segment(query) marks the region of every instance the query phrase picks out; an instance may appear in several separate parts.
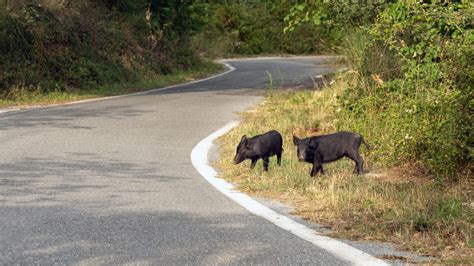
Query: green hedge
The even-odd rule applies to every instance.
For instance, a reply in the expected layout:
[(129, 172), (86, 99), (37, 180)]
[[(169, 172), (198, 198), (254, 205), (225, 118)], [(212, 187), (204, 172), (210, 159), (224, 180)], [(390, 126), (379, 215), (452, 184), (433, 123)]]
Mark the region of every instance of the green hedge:
[(377, 161), (387, 164), (401, 165), (409, 163), (440, 177), (454, 179), (472, 162), (473, 132), (473, 114), (472, 87), (474, 83), (472, 65), (473, 53), (472, 48), (474, 38), (472, 26), (473, 3), (460, 1), (445, 3), (409, 3), (399, 2), (389, 5), (366, 30), (358, 32), (355, 36), (364, 36), (356, 41), (352, 38), (346, 50), (353, 68), (359, 73), (356, 85), (349, 88), (340, 100), (341, 106), (340, 119), (338, 124), (340, 129), (352, 129), (362, 133), (373, 142), (376, 148), (372, 156)]

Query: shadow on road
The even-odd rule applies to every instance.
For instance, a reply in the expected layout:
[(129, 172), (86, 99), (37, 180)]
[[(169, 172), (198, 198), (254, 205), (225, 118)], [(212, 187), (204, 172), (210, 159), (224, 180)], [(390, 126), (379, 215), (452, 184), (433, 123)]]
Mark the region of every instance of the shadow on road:
[[(52, 204), (62, 201), (70, 196), (74, 200), (74, 195), (93, 191), (100, 194), (114, 193), (120, 193), (120, 191), (114, 191), (113, 187), (122, 182), (139, 183), (144, 183), (148, 181), (159, 182), (174, 182), (187, 178), (175, 176), (164, 175), (153, 165), (145, 166), (132, 163), (98, 157), (91, 154), (72, 154), (65, 157), (53, 157), (48, 159), (27, 157), (15, 162), (7, 163), (0, 163), (0, 201), (13, 204), (26, 204), (40, 201)], [(130, 185), (128, 193), (141, 193), (154, 192), (143, 190), (139, 191), (135, 190)]]
[[(81, 118), (106, 118), (114, 120), (119, 120), (123, 118), (140, 116), (142, 114), (147, 112), (131, 106), (109, 106), (111, 105), (104, 106), (98, 104), (94, 106), (89, 106), (86, 108), (77, 108), (77, 106), (67, 106), (49, 107), (38, 109), (27, 110), (3, 115), (0, 119), (4, 117), (7, 118), (0, 121), (0, 131), (12, 128), (33, 128), (43, 126), (67, 129), (94, 129), (94, 127), (88, 126), (82, 126), (77, 124), (77, 120)], [(50, 112), (54, 108), (62, 108), (61, 112)], [(25, 112), (28, 112), (28, 116), (24, 116)]]
[[(277, 261), (279, 256), (284, 256), (289, 254), (276, 254), (272, 244), (272, 236), (268, 235), (259, 236), (260, 242), (247, 231), (244, 225), (234, 221), (240, 221), (245, 217), (234, 215), (224, 215), (217, 217), (201, 217), (192, 213), (170, 212), (142, 213), (136, 212), (113, 214), (90, 213), (86, 215), (73, 209), (64, 208), (60, 206), (48, 207), (9, 207), (1, 206), (0, 211), (6, 219), (1, 219), (3, 223), (2, 227), (11, 229), (0, 234), (0, 241), (11, 245), (4, 246), (0, 253), (0, 264), (51, 264), (75, 264), (79, 263), (94, 264), (106, 263), (111, 264), (145, 263), (156, 264), (214, 264), (231, 263), (244, 264), (264, 257), (266, 262)], [(168, 233), (176, 230), (189, 233), (187, 238), (180, 238)], [(11, 238), (16, 238), (15, 242), (10, 242)], [(35, 222), (29, 221), (34, 218)]]

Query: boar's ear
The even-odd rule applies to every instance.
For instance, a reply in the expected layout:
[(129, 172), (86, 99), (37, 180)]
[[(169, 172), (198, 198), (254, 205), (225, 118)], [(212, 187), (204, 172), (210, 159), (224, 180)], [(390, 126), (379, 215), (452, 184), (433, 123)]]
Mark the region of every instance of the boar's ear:
[(293, 141), (294, 145), (298, 145), (298, 144), (300, 140), (299, 138), (293, 135)]
[(309, 147), (315, 149), (318, 147), (318, 143), (316, 142), (316, 138), (312, 137), (311, 139), (310, 137), (309, 143)]
[(245, 135), (243, 135), (240, 142), (244, 142), (245, 143), (247, 139), (247, 136)]

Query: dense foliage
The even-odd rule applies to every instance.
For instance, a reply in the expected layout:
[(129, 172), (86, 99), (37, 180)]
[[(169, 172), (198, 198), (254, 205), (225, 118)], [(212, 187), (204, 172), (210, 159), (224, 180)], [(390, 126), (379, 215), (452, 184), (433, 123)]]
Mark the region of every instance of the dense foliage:
[(215, 1), (215, 3), (199, 4), (208, 10), (206, 27), (202, 33), (195, 38), (198, 50), (210, 56), (227, 56), (235, 54), (247, 55), (256, 54), (269, 54), (280, 53), (301, 54), (329, 52), (332, 49), (323, 42), (324, 37), (321, 31), (312, 25), (305, 25), (292, 32), (287, 34), (283, 34), (283, 30), (285, 26), (284, 19), (293, 4), (285, 1)]
[(285, 19), (287, 24), (284, 30), (286, 33), (290, 33), (303, 26), (312, 25), (316, 27), (316, 31), (321, 35), (320, 40), (327, 46), (337, 50), (344, 42), (344, 37), (356, 30), (361, 26), (368, 24), (373, 22), (379, 12), (384, 9), (389, 1), (305, 1), (305, 3), (296, 4), (290, 10)]
[(152, 79), (180, 70), (199, 68), (203, 59), (241, 54), (278, 53), (310, 53), (328, 50), (320, 40), (323, 39), (312, 25), (302, 27), (290, 34), (282, 35), (285, 24), (283, 20), (291, 6), (291, 3), (268, 1), (224, 1), (109, 0), (92, 1), (44, 0), (26, 1), (22, 0), (0, 1), (0, 98), (12, 98), (25, 91), (34, 91), (44, 93), (74, 89), (83, 90), (100, 85)]
[[(368, 3), (364, 3), (348, 7), (353, 11), (339, 15), (353, 31), (341, 40), (344, 52), (352, 68), (357, 74), (356, 82), (352, 83), (341, 98), (338, 107), (338, 129), (349, 129), (361, 132), (377, 147), (372, 154), (373, 159), (384, 164), (400, 165), (407, 164), (440, 176), (455, 178), (461, 170), (472, 162), (473, 132), (473, 89), (473, 34), (472, 23), (474, 7), (471, 1), (440, 2), (436, 1), (415, 1), (409, 2), (399, 1), (394, 3), (377, 5)], [(335, 4), (316, 3), (297, 5), (293, 8), (287, 29), (291, 30), (295, 25), (307, 21), (323, 25), (336, 25), (337, 16), (331, 16)], [(371, 15), (361, 19), (354, 15), (362, 13)]]
[[(153, 14), (158, 11), (148, 6), (148, 1), (133, 1), (133, 6), (126, 1), (25, 1), (25, 3), (13, 1), (0, 12), (0, 95), (8, 96), (17, 90), (32, 89), (44, 91), (64, 90), (68, 88), (82, 88), (103, 84), (135, 80), (169, 72), (179, 68), (191, 67), (196, 61), (189, 49), (189, 38), (185, 38), (194, 27), (182, 27), (183, 23), (195, 25), (190, 13), (189, 5), (172, 6), (168, 8), (164, 5), (160, 17)], [(154, 24), (162, 25), (159, 40), (156, 36)], [(144, 15), (146, 11), (151, 14), (147, 21)], [(161, 23), (165, 19), (169, 24)]]

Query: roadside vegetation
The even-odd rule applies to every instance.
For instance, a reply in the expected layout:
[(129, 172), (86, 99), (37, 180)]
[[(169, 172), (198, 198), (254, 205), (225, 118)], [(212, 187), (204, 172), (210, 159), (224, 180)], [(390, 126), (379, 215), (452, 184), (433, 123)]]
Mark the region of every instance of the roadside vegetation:
[(287, 35), (281, 34), (285, 25), (284, 18), (291, 7), (290, 3), (267, 1), (259, 3), (247, 2), (195, 1), (131, 0), (102, 0), (98, 1), (42, 0), (27, 1), (21, 0), (0, 0), (0, 106), (43, 104), (93, 97), (119, 94), (153, 88), (218, 72), (221, 67), (211, 61), (215, 58), (259, 54), (299, 54), (331, 51), (319, 42), (323, 35), (311, 25), (304, 26)]
[[(246, 192), (277, 198), (293, 205), (297, 214), (335, 229), (336, 235), (367, 239), (390, 240), (409, 250), (436, 256), (449, 263), (473, 263), (474, 243), (472, 239), (474, 217), (473, 212), (474, 179), (472, 174), (473, 138), (473, 39), (472, 18), (474, 6), (470, 1), (444, 2), (410, 2), (345, 4), (314, 1), (294, 6), (287, 17), (286, 32), (307, 24), (334, 30), (331, 36), (345, 56), (349, 70), (337, 77), (337, 82), (319, 91), (272, 93), (261, 106), (242, 114), (242, 124), (223, 138), (222, 158), (218, 163), (224, 177), (237, 183)], [(370, 152), (361, 147), (369, 173), (361, 177), (352, 175), (353, 163), (345, 160), (328, 165), (327, 175), (313, 179), (309, 177), (310, 165), (298, 162), (291, 138), (293, 134), (302, 137), (335, 132), (342, 130), (360, 132), (373, 148)], [(270, 173), (262, 173), (258, 167), (253, 171), (244, 166), (231, 165), (236, 145), (244, 134), (250, 136), (265, 132), (274, 128), (284, 135), (285, 150), (281, 169), (270, 163)]]
[(148, 1), (117, 1), (113, 0), (95, 1), (76, 1), (54, 0), (22, 1), (0, 1), (0, 105), (9, 105), (58, 102), (76, 99), (119, 94), (178, 82), (190, 78), (217, 72), (221, 68), (200, 58), (191, 48), (191, 36), (199, 30), (199, 21), (191, 16), (192, 11), (188, 5), (180, 5), (169, 2), (158, 8), (157, 3)]
[[(252, 111), (242, 114), (243, 124), (223, 138), (222, 159), (219, 164), (225, 177), (238, 183), (244, 191), (278, 198), (293, 204), (300, 215), (335, 229), (335, 234), (361, 238), (371, 238), (396, 242), (408, 249), (439, 256), (451, 262), (473, 263), (473, 196), (474, 186), (472, 158), (474, 154), (473, 103), (473, 23), (474, 5), (472, 1), (306, 1), (302, 3), (287, 1), (194, 1), (126, 0), (75, 1), (65, 0), (0, 0), (0, 107), (22, 105), (48, 104), (132, 92), (164, 86), (208, 75), (222, 70), (211, 60), (217, 58), (269, 54), (320, 54), (335, 53), (345, 55), (348, 72), (338, 76), (336, 83), (321, 90), (277, 93), (270, 89), (265, 103)], [(302, 137), (333, 132), (341, 130), (360, 132), (375, 149), (368, 151), (363, 148), (368, 174), (361, 177), (350, 175), (352, 164), (345, 160), (330, 164), (326, 176), (313, 179), (309, 177), (309, 165), (297, 162), (291, 140), (292, 133)], [(274, 128), (285, 136), (285, 151), (282, 168), (276, 168), (272, 162), (269, 174), (230, 164), (236, 145), (243, 134), (254, 135)]]
[[(403, 248), (423, 254), (444, 257), (466, 263), (472, 258), (472, 225), (474, 214), (472, 208), (472, 180), (466, 176), (457, 182), (448, 184), (441, 183), (429, 175), (414, 171), (407, 165), (396, 167), (388, 167), (376, 161), (375, 157), (379, 148), (368, 151), (365, 147), (361, 147), (367, 173), (362, 176), (353, 175), (354, 162), (347, 159), (325, 165), (326, 175), (313, 178), (309, 176), (311, 164), (298, 162), (292, 139), (293, 134), (299, 137), (332, 133), (338, 130), (338, 112), (339, 98), (345, 93), (347, 77), (356, 75), (352, 72), (347, 74), (334, 84), (319, 91), (296, 91), (275, 92), (266, 98), (265, 102), (253, 109), (241, 114), (241, 124), (221, 139), (220, 159), (216, 166), (221, 170), (221, 177), (236, 183), (240, 190), (250, 194), (277, 199), (293, 206), (297, 215), (331, 228), (336, 236), (359, 239), (389, 241), (399, 244)], [(242, 135), (253, 136), (273, 129), (279, 131), (284, 137), (284, 151), (281, 167), (276, 166), (276, 157), (270, 158), (270, 168), (268, 173), (263, 173), (261, 160), (253, 171), (249, 169), (249, 161), (236, 166), (232, 162), (236, 147)], [(372, 145), (373, 139), (365, 138)]]
[(175, 71), (170, 74), (153, 77), (146, 79), (134, 81), (128, 81), (118, 82), (110, 84), (96, 85), (80, 89), (71, 87), (63, 90), (49, 91), (44, 91), (39, 87), (20, 85), (10, 88), (8, 95), (0, 99), (0, 107), (8, 108), (13, 107), (32, 106), (58, 104), (62, 103), (102, 97), (113, 96), (153, 89), (193, 81), (193, 80), (203, 78), (221, 71), (224, 67), (222, 65), (211, 62), (203, 61), (195, 68), (184, 71)]

